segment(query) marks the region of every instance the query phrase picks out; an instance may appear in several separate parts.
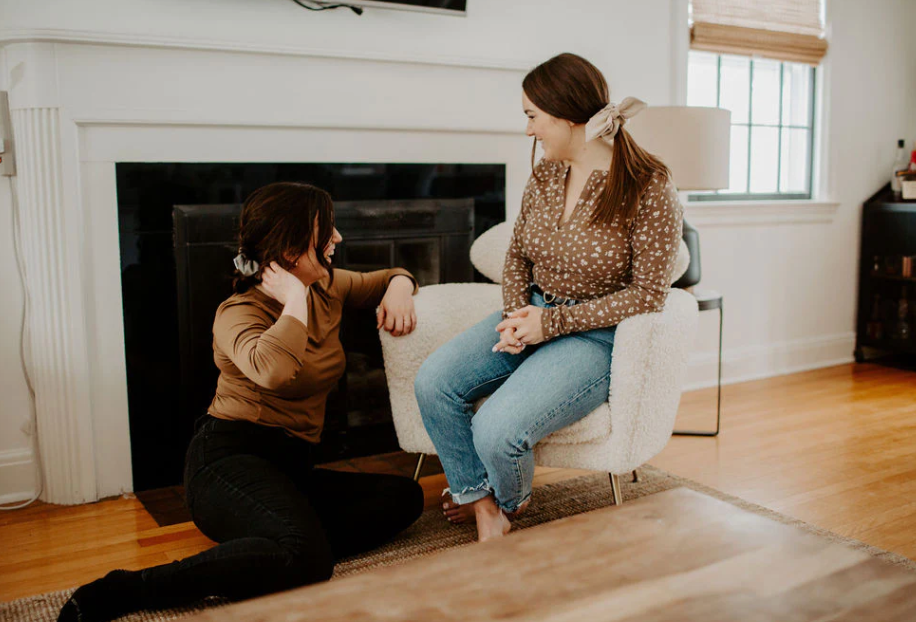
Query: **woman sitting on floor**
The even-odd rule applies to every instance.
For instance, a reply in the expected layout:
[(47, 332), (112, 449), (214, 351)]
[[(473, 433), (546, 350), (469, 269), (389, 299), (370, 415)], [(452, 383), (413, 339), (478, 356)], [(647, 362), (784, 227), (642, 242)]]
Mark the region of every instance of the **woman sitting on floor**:
[(210, 596), (245, 599), (329, 579), (337, 559), (372, 549), (412, 524), (423, 511), (423, 495), (420, 486), (409, 478), (388, 475), (341, 472), (314, 468), (313, 457), (324, 423), (326, 397), (345, 371), (345, 356), (338, 336), (343, 306), (377, 308), (378, 325), (396, 336), (411, 333), (416, 324), (412, 296), (417, 286), (412, 276), (402, 268), (363, 273), (331, 269), (331, 257), (342, 238), (335, 228), (331, 196), (316, 187), (298, 183), (273, 183), (252, 193), (241, 212), (235, 291), (217, 310), (213, 330), (214, 359), (220, 372), (215, 395), (207, 414), (199, 419), (187, 454), (184, 480), (188, 506), (196, 527), (219, 545), (186, 559), (138, 571), (116, 570), (76, 591), (61, 610), (59, 621), (106, 621), (136, 610), (182, 605)]

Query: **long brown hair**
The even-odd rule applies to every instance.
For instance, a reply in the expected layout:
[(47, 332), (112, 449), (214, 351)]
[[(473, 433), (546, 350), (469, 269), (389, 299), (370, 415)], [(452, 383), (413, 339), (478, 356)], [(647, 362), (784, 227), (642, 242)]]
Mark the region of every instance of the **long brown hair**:
[[(584, 58), (570, 53), (562, 53), (537, 66), (526, 75), (522, 84), (525, 94), (537, 107), (553, 117), (564, 119), (576, 124), (584, 124), (610, 102), (608, 85), (600, 70)], [(592, 222), (610, 224), (619, 217), (624, 223), (631, 223), (638, 210), (639, 200), (654, 175), (662, 173), (670, 177), (670, 172), (661, 160), (640, 147), (624, 127), (620, 127), (613, 141), (612, 159), (605, 188), (592, 216)], [(532, 169), (535, 162), (536, 138), (532, 150)]]
[[(261, 281), (261, 273), (266, 266), (275, 261), (284, 269), (291, 270), (297, 258), (307, 251), (313, 244), (317, 250), (317, 262), (328, 271), (333, 281), (333, 269), (322, 251), (331, 240), (334, 228), (333, 204), (331, 197), (326, 191), (308, 184), (292, 182), (276, 182), (255, 190), (247, 199), (241, 211), (238, 240), (239, 252), (248, 259), (258, 262), (260, 267), (254, 275), (244, 276), (236, 269), (233, 286), (236, 293), (243, 293)], [(315, 232), (316, 218), (318, 225), (317, 236)]]

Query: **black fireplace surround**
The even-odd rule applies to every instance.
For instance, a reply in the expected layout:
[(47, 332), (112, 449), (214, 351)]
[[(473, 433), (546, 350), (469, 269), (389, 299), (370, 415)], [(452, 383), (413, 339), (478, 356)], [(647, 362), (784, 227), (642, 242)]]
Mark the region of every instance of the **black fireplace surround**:
[[(468, 252), (471, 243), (479, 234), (505, 219), (505, 167), (501, 164), (370, 164), (348, 163), (297, 164), (175, 163), (118, 163), (116, 167), (129, 416), (134, 490), (141, 491), (180, 483), (183, 458), (197, 418), (206, 412), (218, 374), (212, 358), (212, 320), (217, 305), (231, 294), (232, 258), (236, 252), (237, 217), (245, 197), (260, 186), (277, 181), (302, 181), (328, 189), (335, 201), (336, 223), (344, 238), (335, 255), (335, 267), (367, 271), (398, 265), (409, 269), (422, 284), (487, 280), (471, 268)], [(340, 334), (347, 354), (347, 372), (329, 397), (325, 429), (318, 453), (322, 462), (395, 450), (397, 446), (391, 418), (380, 347), (372, 309), (347, 311)]]

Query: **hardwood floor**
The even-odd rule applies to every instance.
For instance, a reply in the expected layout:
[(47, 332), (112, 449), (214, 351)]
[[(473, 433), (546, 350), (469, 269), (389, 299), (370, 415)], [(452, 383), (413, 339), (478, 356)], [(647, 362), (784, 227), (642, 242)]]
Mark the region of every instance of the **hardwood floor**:
[[(916, 373), (868, 364), (841, 366), (723, 387), (722, 432), (718, 438), (674, 437), (652, 464), (658, 467), (819, 526), (916, 559), (916, 417)], [(0, 601), (79, 585), (117, 567), (135, 569), (179, 559), (212, 545), (189, 523), (160, 528), (136, 498), (118, 498), (84, 506), (64, 507), (38, 503), (28, 509), (0, 513)], [(684, 394), (678, 428), (714, 426), (715, 391), (711, 389)], [(437, 504), (445, 477), (437, 475), (422, 478), (428, 505)], [(582, 473), (568, 470), (538, 469), (535, 484), (543, 485)]]
[[(727, 387), (723, 388), (723, 431), (717, 439), (676, 438), (651, 463), (661, 468), (816, 525), (916, 559), (916, 437), (916, 373), (867, 364), (847, 365)], [(684, 421), (695, 418), (701, 400), (715, 399), (710, 391), (685, 394), (681, 409)]]

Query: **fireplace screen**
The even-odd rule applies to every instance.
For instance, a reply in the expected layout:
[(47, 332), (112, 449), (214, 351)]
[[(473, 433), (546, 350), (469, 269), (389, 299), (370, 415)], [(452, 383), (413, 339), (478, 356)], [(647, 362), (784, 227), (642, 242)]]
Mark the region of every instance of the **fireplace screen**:
[[(196, 173), (232, 177), (244, 167), (280, 167), (285, 165), (118, 164), (119, 211), (121, 218), (122, 277), (134, 488), (139, 491), (180, 483), (184, 455), (196, 419), (205, 413), (213, 394), (217, 373), (212, 356), (212, 323), (216, 306), (231, 294), (231, 268), (236, 249), (237, 218), (245, 195), (272, 179), (230, 185), (232, 192), (213, 193)], [(366, 199), (364, 170), (349, 192), (335, 192), (334, 182), (322, 186), (351, 200), (335, 201), (336, 223), (344, 238), (334, 257), (334, 266), (363, 272), (400, 265), (415, 275), (421, 285), (484, 280), (469, 263), (469, 247), (478, 234), (505, 218), (503, 165), (364, 165), (372, 169), (387, 168), (388, 180), (376, 199)], [(347, 371), (328, 401), (325, 430), (317, 453), (320, 462), (397, 450), (374, 310), (346, 310), (340, 333), (347, 356)], [(391, 189), (410, 175), (397, 167), (416, 167), (420, 188), (433, 189), (439, 176), (439, 191), (416, 198), (391, 198)], [(322, 185), (316, 174), (297, 177)], [(351, 171), (363, 165), (332, 165)], [(463, 185), (451, 178), (457, 173), (465, 178)], [(473, 196), (454, 198), (461, 190)], [(197, 186), (190, 193), (182, 184)]]

